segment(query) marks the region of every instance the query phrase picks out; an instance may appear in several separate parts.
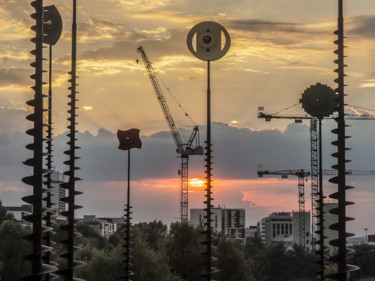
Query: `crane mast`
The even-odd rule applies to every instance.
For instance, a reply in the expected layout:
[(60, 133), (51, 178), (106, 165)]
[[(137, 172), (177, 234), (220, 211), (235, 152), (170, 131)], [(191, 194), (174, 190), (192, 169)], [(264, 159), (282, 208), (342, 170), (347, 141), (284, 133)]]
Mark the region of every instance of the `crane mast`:
[[(294, 119), (296, 123), (302, 123), (302, 120), (310, 120), (310, 144), (311, 166), (311, 173), (309, 173), (311, 178), (311, 202), (312, 206), (311, 215), (311, 245), (314, 250), (315, 247), (315, 241), (316, 239), (315, 234), (317, 211), (317, 204), (319, 193), (319, 183), (318, 154), (318, 143), (317, 122), (317, 118), (306, 115), (293, 115), (287, 116), (272, 114), (266, 114), (259, 110), (258, 114), (258, 118), (264, 118), (268, 122), (273, 119)], [(299, 223), (303, 223), (301, 219)], [(305, 218), (303, 215), (303, 220)], [(304, 209), (304, 203), (303, 206)]]
[[(319, 173), (318, 168), (318, 145), (317, 122), (317, 118), (313, 117), (309, 115), (289, 115), (267, 114), (263, 112), (264, 107), (259, 107), (258, 112), (258, 118), (262, 118), (268, 122), (274, 119), (291, 119), (295, 120), (295, 123), (302, 123), (302, 120), (310, 120), (310, 132), (311, 166), (311, 202), (312, 206), (311, 227), (311, 232), (312, 238), (311, 240), (313, 250), (315, 246), (315, 234), (317, 211), (317, 204), (320, 188), (318, 182)], [(375, 120), (375, 116), (370, 114), (346, 114), (345, 117), (346, 120)], [(328, 170), (324, 170), (322, 175), (329, 175), (326, 173), (333, 173), (333, 171)], [(324, 119), (333, 119), (336, 117), (327, 117)], [(357, 174), (359, 173), (357, 170)]]
[(305, 195), (304, 186), (305, 178), (309, 176), (311, 172), (301, 169), (303, 170), (284, 170), (278, 171), (258, 170), (258, 176), (263, 178), (263, 175), (279, 175), (283, 178), (287, 178), (289, 175), (298, 177), (298, 197), (299, 209), (298, 213), (299, 221), (299, 245), (305, 248), (306, 246), (306, 231), (305, 208)]
[(186, 144), (183, 143), (176, 124), (170, 111), (168, 105), (153, 68), (151, 63), (141, 45), (140, 47), (137, 48), (137, 52), (140, 53), (155, 93), (162, 109), (163, 113), (171, 132), (173, 138), (177, 147), (176, 152), (180, 154), (181, 162), (179, 173), (181, 177), (180, 206), (180, 219), (183, 223), (188, 221), (188, 192), (189, 188), (188, 179), (188, 169), (189, 155), (203, 155), (203, 148), (199, 144), (195, 147), (191, 146), (197, 137), (199, 130), (197, 126), (195, 126), (189, 140)]
[[(306, 246), (306, 242), (305, 216), (305, 207), (304, 188), (304, 184), (305, 178), (312, 174), (308, 169), (295, 170), (291, 169), (289, 170), (280, 170), (276, 171), (262, 170), (257, 170), (258, 177), (262, 177), (265, 175), (279, 175), (283, 178), (288, 178), (288, 176), (298, 176), (298, 192), (299, 214), (299, 242), (301, 246)], [(375, 171), (371, 170), (345, 170), (345, 175), (368, 175), (373, 176), (375, 175)], [(322, 175), (334, 176), (338, 175), (338, 171), (334, 169), (322, 169)]]

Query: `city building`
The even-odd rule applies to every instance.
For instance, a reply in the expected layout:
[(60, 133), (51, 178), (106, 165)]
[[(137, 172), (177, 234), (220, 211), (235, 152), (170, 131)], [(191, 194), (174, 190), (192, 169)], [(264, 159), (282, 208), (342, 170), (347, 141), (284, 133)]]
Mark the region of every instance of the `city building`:
[(291, 212), (274, 212), (267, 217), (263, 219), (264, 229), (264, 240), (265, 244), (269, 246), (273, 244), (279, 243), (283, 243), (287, 248), (292, 248), (293, 242), (293, 220)]
[[(244, 244), (246, 236), (245, 235), (245, 209), (229, 209), (218, 207), (212, 209), (212, 222), (211, 226), (214, 233), (220, 234), (224, 234), (231, 238), (236, 240), (243, 244)], [(205, 226), (205, 213), (204, 209), (190, 209), (190, 223), (195, 226)]]
[(27, 215), (31, 215), (32, 213), (32, 205), (22, 205), (20, 206), (4, 206), (5, 210), (6, 208), (7, 213), (11, 213), (17, 221), (20, 221), (26, 224), (29, 224), (25, 222), (24, 222), (22, 218)]
[(292, 212), (293, 222), (293, 243), (299, 245), (301, 244), (300, 229), (300, 220), (301, 218), (304, 222), (304, 229), (305, 233), (301, 235), (304, 240), (303, 244), (304, 243), (306, 251), (311, 251), (311, 240), (312, 238), (311, 233), (311, 229), (310, 212), (306, 212), (300, 216), (300, 212)]
[(258, 227), (256, 226), (249, 226), (249, 227), (245, 229), (245, 238), (247, 238), (252, 237), (250, 238), (258, 237)]
[[(273, 212), (269, 216), (264, 218), (257, 223), (257, 231), (258, 235), (265, 244), (269, 246), (278, 243), (283, 243), (287, 248), (291, 249), (294, 244), (300, 245), (299, 226), (299, 221), (300, 219), (299, 212)], [(311, 250), (310, 219), (310, 212), (304, 212), (305, 228), (305, 245), (307, 250)]]
[(257, 224), (257, 235), (261, 240), (264, 244), (266, 240), (265, 224), (266, 222), (265, 218), (261, 219)]
[(84, 215), (83, 218), (78, 220), (83, 222), (87, 224), (91, 227), (102, 236), (107, 237), (111, 236), (115, 231), (116, 227), (114, 223), (109, 222), (103, 219), (96, 218), (96, 216), (94, 215)]
[[(218, 208), (213, 208), (211, 209), (212, 215), (211, 214), (212, 221), (211, 225), (213, 233), (222, 233), (223, 231), (223, 227), (222, 210), (219, 206)], [(205, 222), (206, 220), (204, 217), (206, 213), (204, 209), (190, 209), (190, 223), (195, 226), (200, 226), (204, 227)]]
[(66, 176), (62, 173), (57, 171), (53, 171), (51, 175), (51, 184), (53, 188), (51, 195), (51, 200), (53, 212), (52, 214), (54, 218), (61, 219), (61, 212), (65, 211), (67, 210), (66, 203), (62, 202), (61, 199), (65, 197), (66, 197), (66, 189), (60, 186), (66, 180)]

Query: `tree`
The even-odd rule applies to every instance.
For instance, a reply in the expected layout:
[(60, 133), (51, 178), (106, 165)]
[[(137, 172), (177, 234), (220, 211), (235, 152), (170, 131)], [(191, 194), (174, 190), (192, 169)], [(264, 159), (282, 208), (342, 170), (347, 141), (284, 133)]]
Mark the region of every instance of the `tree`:
[(145, 234), (148, 244), (153, 250), (157, 251), (159, 248), (160, 244), (166, 237), (168, 232), (167, 225), (163, 224), (160, 220), (158, 221), (154, 220), (154, 221), (146, 223), (139, 223), (133, 226), (138, 229)]
[(218, 260), (217, 264), (220, 271), (218, 274), (219, 280), (224, 281), (249, 281), (254, 280), (251, 276), (248, 263), (245, 258), (244, 250), (238, 246), (234, 241), (224, 236), (219, 239), (217, 254)]
[(2, 202), (0, 199), (0, 224), (1, 224), (5, 221), (10, 220), (14, 220), (14, 216), (10, 213), (7, 212), (6, 208), (2, 206)]
[(202, 279), (199, 277), (203, 272), (203, 257), (201, 254), (205, 250), (201, 242), (203, 241), (202, 228), (196, 228), (187, 223), (176, 222), (170, 225), (170, 231), (165, 244), (165, 249), (166, 253), (169, 258), (169, 265), (171, 266), (171, 270), (177, 275), (181, 276), (184, 280), (191, 281), (197, 281)]
[(0, 280), (14, 281), (19, 280), (19, 278), (27, 275), (30, 269), (30, 265), (23, 257), (31, 252), (31, 244), (23, 238), (25, 236), (31, 233), (30, 229), (22, 226), (19, 222), (12, 220), (5, 220), (0, 226), (0, 263), (2, 263), (2, 269), (0, 273)]
[(288, 251), (286, 256), (288, 264), (287, 269), (290, 276), (290, 280), (296, 281), (303, 280), (308, 280), (306, 279), (312, 280), (316, 277), (316, 262), (317, 260), (316, 255), (306, 252), (303, 246), (301, 246), (294, 244), (293, 246), (293, 250)]
[(249, 268), (253, 277), (259, 281), (267, 280), (264, 276), (269, 268), (267, 254), (266, 247), (259, 237), (248, 237), (246, 241), (244, 248), (245, 257), (248, 262)]
[(132, 276), (132, 280), (137, 281), (166, 281), (179, 280), (171, 274), (170, 269), (168, 265), (168, 258), (162, 251), (156, 252), (149, 247), (144, 233), (142, 233), (138, 228), (133, 228), (133, 243), (134, 245), (132, 254), (133, 258), (133, 268), (134, 276)]
[(91, 250), (92, 257), (87, 263), (84, 267), (77, 268), (77, 276), (86, 280), (95, 281), (115, 281), (120, 280), (123, 273), (121, 269), (122, 267), (121, 260), (122, 262), (121, 253), (117, 249), (113, 249), (110, 253), (103, 250), (100, 251), (96, 250)]
[(348, 255), (348, 263), (355, 265), (360, 267), (360, 270), (354, 271), (350, 273), (350, 281), (360, 280), (363, 278), (371, 278), (375, 279), (375, 269), (374, 265), (375, 261), (375, 246), (367, 244), (362, 244), (358, 245), (355, 245), (352, 247), (354, 251), (352, 254)]

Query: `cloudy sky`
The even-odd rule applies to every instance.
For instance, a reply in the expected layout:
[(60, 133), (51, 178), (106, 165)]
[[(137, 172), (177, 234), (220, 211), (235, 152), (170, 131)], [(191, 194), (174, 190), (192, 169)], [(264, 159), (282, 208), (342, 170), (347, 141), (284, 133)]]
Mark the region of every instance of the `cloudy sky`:
[[(264, 168), (275, 170), (309, 168), (309, 125), (288, 125), (290, 121), (275, 120), (267, 123), (257, 118), (257, 106), (264, 106), (267, 113), (275, 113), (296, 104), (306, 88), (318, 81), (335, 88), (334, 44), (337, 15), (337, 1), (295, 0), (209, 1), (163, 0), (80, 0), (78, 4), (78, 83), (80, 147), (82, 181), (77, 184), (85, 193), (80, 199), (83, 207), (79, 214), (121, 215), (124, 194), (123, 173), (125, 155), (117, 149), (117, 141), (114, 133), (119, 129), (140, 128), (144, 144), (142, 149), (134, 151), (134, 217), (138, 220), (162, 219), (170, 222), (178, 216), (178, 160), (174, 152), (174, 143), (142, 63), (137, 64), (137, 47), (142, 45), (157, 72), (176, 122), (186, 135), (190, 134), (193, 125), (185, 117), (174, 97), (201, 128), (201, 143), (205, 140), (206, 96), (206, 64), (192, 56), (186, 46), (187, 32), (200, 21), (217, 21), (227, 28), (232, 40), (231, 48), (225, 57), (212, 63), (212, 120), (216, 123), (213, 127), (215, 205), (247, 208), (248, 225), (253, 223), (273, 211), (289, 211), (298, 209), (296, 179), (256, 178), (257, 164), (263, 164)], [(30, 156), (24, 147), (30, 140), (23, 132), (31, 126), (24, 118), (27, 111), (26, 101), (32, 98), (31, 62), (32, 38), (30, 13), (34, 12), (28, 0), (0, 0), (0, 43), (2, 51), (0, 55), (1, 161), (0, 199), (6, 204), (20, 204), (19, 198), (31, 191), (19, 181), (31, 171), (21, 163)], [(346, 102), (350, 105), (375, 110), (375, 100), (372, 95), (375, 87), (375, 31), (375, 6), (372, 0), (344, 1), (347, 75)], [(45, 5), (55, 4), (63, 17), (64, 27), (62, 37), (53, 48), (53, 104), (54, 132), (56, 136), (55, 165), (61, 171), (67, 169), (62, 165), (67, 121), (68, 72), (70, 68), (71, 3), (65, 0), (44, 1)], [(366, 214), (375, 211), (375, 192), (372, 188), (372, 178), (352, 177), (349, 182), (358, 187), (348, 197), (357, 203), (348, 212), (357, 219), (347, 227), (358, 235), (363, 235), (365, 226), (375, 233), (375, 222)], [(374, 170), (372, 140), (374, 121), (353, 121), (347, 133), (354, 137), (347, 143), (353, 150), (347, 154), (353, 161), (348, 168)], [(329, 142), (333, 137), (330, 131), (336, 125), (331, 121), (325, 121), (325, 165), (327, 169), (334, 160), (328, 155), (333, 149)], [(202, 157), (191, 157), (190, 178), (204, 178), (204, 162)], [(202, 186), (191, 187), (190, 207), (202, 207), (203, 197)], [(298, 105), (283, 113), (303, 114), (302, 106)], [(310, 209), (308, 181), (306, 194), (307, 200), (306, 209)]]

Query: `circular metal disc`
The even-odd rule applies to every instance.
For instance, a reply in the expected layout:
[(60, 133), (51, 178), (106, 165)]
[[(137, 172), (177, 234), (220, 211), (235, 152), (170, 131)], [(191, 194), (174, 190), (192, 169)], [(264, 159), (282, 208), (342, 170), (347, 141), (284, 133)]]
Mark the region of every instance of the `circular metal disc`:
[[(198, 24), (193, 27), (188, 34), (187, 39), (187, 45), (190, 51), (193, 55), (199, 59), (206, 61), (211, 61), (219, 59), (225, 55), (228, 51), (230, 47), (231, 40), (229, 34), (225, 28), (221, 25), (215, 22), (207, 21)], [(226, 40), (222, 48), (222, 36)]]
[(326, 85), (319, 83), (311, 86), (305, 90), (300, 101), (304, 110), (309, 114), (320, 119), (330, 116), (337, 108), (337, 96), (332, 88)]
[(44, 9), (43, 21), (44, 19), (43, 31), (44, 35), (43, 40), (44, 43), (51, 45), (55, 45), (61, 36), (63, 25), (62, 19), (60, 14), (56, 7), (53, 5), (49, 5), (51, 6), (46, 6), (42, 9)]

